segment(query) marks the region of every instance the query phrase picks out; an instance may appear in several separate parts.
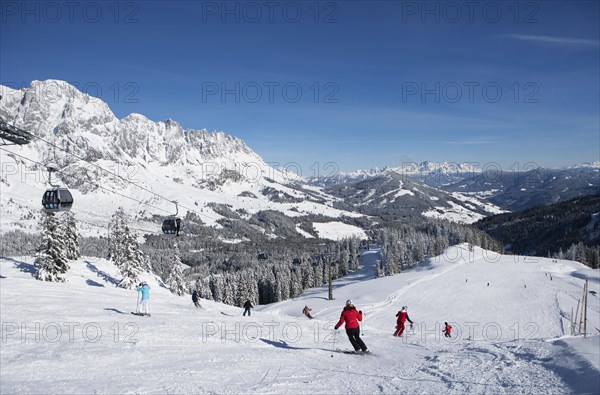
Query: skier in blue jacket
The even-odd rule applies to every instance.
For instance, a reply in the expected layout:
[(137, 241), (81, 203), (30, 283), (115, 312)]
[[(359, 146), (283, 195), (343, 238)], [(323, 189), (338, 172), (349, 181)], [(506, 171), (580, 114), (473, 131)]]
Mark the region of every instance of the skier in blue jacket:
[(148, 306), (149, 298), (149, 292), (151, 288), (147, 283), (148, 282), (143, 281), (139, 285), (135, 290), (141, 293), (141, 298), (139, 302), (138, 307), (137, 313), (140, 314), (150, 315)]

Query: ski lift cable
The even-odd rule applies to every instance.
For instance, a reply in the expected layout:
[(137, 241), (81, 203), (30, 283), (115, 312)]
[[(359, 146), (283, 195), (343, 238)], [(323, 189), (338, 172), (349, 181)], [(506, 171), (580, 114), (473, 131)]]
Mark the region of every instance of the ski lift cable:
[[(106, 230), (107, 226), (111, 225), (111, 222), (99, 221), (100, 222), (104, 224), (105, 225), (101, 225), (87, 221), (78, 218), (77, 221), (82, 223), (102, 229)], [(150, 234), (155, 233), (155, 230), (151, 230), (143, 229), (138, 228), (127, 225), (129, 229), (136, 230), (146, 234)], [(72, 210), (71, 211), (72, 213), (76, 215), (80, 215), (82, 213), (80, 212), (76, 212)]]
[[(131, 181), (115, 172), (105, 169), (99, 165), (90, 161), (71, 152), (64, 148), (58, 146), (53, 143), (42, 138), (38, 136), (33, 136), (36, 138), (53, 147), (63, 151), (68, 154), (82, 161), (90, 164), (105, 172), (114, 176), (134, 186), (152, 194), (158, 197), (171, 203), (174, 203), (174, 201), (163, 196), (147, 188), (136, 183)], [(183, 208), (213, 221), (217, 221), (217, 219), (203, 213), (198, 212), (191, 208), (181, 205), (179, 205)], [(163, 211), (167, 210), (161, 209)]]
[[(49, 145), (59, 149), (72, 156), (84, 162), (88, 163), (109, 174), (113, 175), (130, 184), (134, 186), (150, 193), (160, 198), (169, 202), (169, 203), (173, 203), (173, 200), (164, 197), (149, 189), (131, 181), (120, 175), (114, 172), (107, 170), (102, 167), (79, 156), (42, 138), (34, 135), (34, 138), (38, 139)], [(202, 217), (215, 221), (217, 221), (217, 219), (188, 207), (179, 204), (179, 206)], [(25, 159), (27, 159), (35, 163), (45, 167), (46, 165), (22, 156), (10, 151), (3, 149), (5, 151), (13, 154)], [(151, 207), (156, 208), (162, 211), (167, 212), (167, 210), (155, 207), (145, 203), (144, 204)], [(109, 189), (104, 188), (98, 184), (94, 184), (101, 188), (107, 190)], [(63, 172), (60, 169), (59, 172)], [(110, 192), (117, 193), (112, 191)], [(131, 198), (129, 199), (136, 200)]]
[[(150, 193), (158, 197), (171, 203), (173, 203), (173, 200), (164, 197), (153, 191), (152, 190), (133, 182), (118, 174), (112, 171), (104, 169), (99, 165), (90, 161), (71, 152), (64, 148), (58, 146), (53, 143), (42, 138), (38, 136), (33, 135), (33, 137), (53, 147), (63, 151), (68, 154), (80, 160), (90, 164), (109, 174), (110, 174), (134, 186)], [(217, 219), (203, 213), (198, 212), (191, 208), (182, 205), (178, 205), (181, 207), (202, 217), (215, 221), (217, 221)]]
[[(170, 213), (170, 212), (162, 208), (154, 206), (150, 204), (123, 194), (102, 186), (92, 181), (89, 182), (95, 185), (99, 188), (105, 190), (109, 192), (123, 197), (134, 201), (140, 204), (165, 212)], [(5, 151), (21, 158), (44, 166), (41, 163), (13, 152), (0, 147), (0, 150)]]
[[(135, 201), (141, 204), (160, 210), (167, 212), (166, 210), (159, 208), (137, 200), (130, 197), (108, 189), (101, 186), (97, 184), (98, 187), (106, 190), (112, 193), (118, 194), (122, 196)], [(0, 148), (2, 150), (26, 160), (44, 166), (42, 163), (36, 161), (31, 159), (7, 150), (2, 148)], [(81, 222), (89, 225), (94, 226), (101, 228), (105, 227), (83, 220), (79, 219), (77, 220)], [(155, 231), (145, 229), (135, 228), (130, 226), (130, 229), (139, 230), (137, 231), (148, 233), (152, 233)], [(107, 225), (111, 222), (106, 222), (100, 221)], [(73, 213), (77, 214), (76, 212), (71, 210)]]
[[(122, 194), (118, 192), (113, 191), (100, 185), (93, 183), (98, 187), (107, 191), (124, 197), (146, 206), (150, 207), (167, 212), (168, 211), (158, 207), (153, 206), (149, 204), (130, 197)], [(26, 160), (44, 166), (43, 164), (34, 160), (15, 153), (2, 148), (0, 148), (2, 150)], [(154, 230), (148, 230), (144, 229), (136, 228), (129, 226), (130, 229), (138, 230), (138, 231), (151, 234), (154, 233)], [(79, 219), (77, 220), (81, 222), (89, 225), (94, 226), (101, 228), (105, 227)], [(103, 222), (107, 225), (111, 222)], [(71, 211), (75, 213), (77, 212)]]
[(1, 148), (0, 146), (0, 150), (7, 152), (9, 154), (11, 154), (39, 165), (43, 167), (45, 167), (47, 166), (40, 162), (39, 162), (21, 155), (15, 153), (4, 148)]

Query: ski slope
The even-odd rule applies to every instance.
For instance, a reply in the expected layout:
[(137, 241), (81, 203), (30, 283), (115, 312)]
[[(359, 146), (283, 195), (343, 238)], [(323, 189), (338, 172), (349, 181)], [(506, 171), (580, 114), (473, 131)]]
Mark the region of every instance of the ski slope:
[[(242, 309), (202, 299), (203, 310), (194, 307), (189, 296), (172, 296), (152, 274), (141, 276), (151, 285), (150, 318), (130, 315), (136, 304), (136, 292), (113, 287), (118, 270), (103, 259), (82, 259), (73, 263), (66, 283), (43, 283), (31, 277), (33, 257), (3, 258), (0, 262), (1, 339), (0, 358), (0, 393), (251, 393), (284, 394), (375, 393), (545, 393), (600, 393), (600, 386), (599, 297), (589, 293), (588, 338), (569, 336), (569, 316), (581, 295), (584, 276), (589, 277), (589, 290), (600, 294), (600, 272), (570, 261), (500, 255), (464, 245), (449, 248), (444, 255), (422, 263), (419, 267), (395, 276), (373, 279), (373, 263), (382, 257), (378, 248), (361, 252), (362, 267), (353, 274), (334, 282), (334, 301), (327, 300), (327, 286), (308, 290), (299, 298), (256, 308), (251, 317), (242, 317)], [(358, 356), (337, 352), (351, 349), (344, 332), (331, 330), (347, 298), (364, 312), (363, 339), (374, 355)], [(395, 314), (405, 304), (416, 329), (402, 338), (394, 338)], [(452, 340), (441, 337), (441, 326), (447, 320), (454, 328)], [(309, 320), (300, 313), (305, 304), (310, 306), (315, 320)]]

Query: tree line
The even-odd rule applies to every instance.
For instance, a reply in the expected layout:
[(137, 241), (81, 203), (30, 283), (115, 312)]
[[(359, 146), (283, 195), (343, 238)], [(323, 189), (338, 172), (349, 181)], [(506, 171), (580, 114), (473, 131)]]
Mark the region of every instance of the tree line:
[[(258, 241), (254, 240), (234, 242), (221, 240), (211, 231), (211, 237), (192, 235), (176, 239), (146, 235), (145, 243), (139, 243), (137, 234), (130, 228), (128, 215), (120, 207), (111, 218), (107, 237), (80, 238), (75, 219), (71, 213), (63, 213), (60, 222), (54, 214), (42, 212), (40, 221), (41, 239), (36, 249), (35, 265), (38, 279), (49, 281), (63, 281), (71, 260), (79, 258), (82, 250), (86, 256), (96, 256), (108, 259), (121, 271), (117, 286), (130, 289), (137, 285), (141, 271), (156, 273), (171, 292), (180, 295), (196, 290), (202, 298), (240, 306), (248, 299), (261, 305), (297, 297), (306, 289), (320, 286), (328, 282), (330, 273), (333, 279), (345, 276), (359, 267), (359, 253), (369, 242), (376, 243), (383, 248), (382, 260), (375, 266), (376, 276), (396, 274), (444, 251), (449, 246), (465, 242), (487, 249), (500, 252), (502, 245), (483, 231), (469, 226), (440, 220), (424, 219), (420, 225), (394, 225), (371, 230), (371, 241), (352, 238), (334, 241), (301, 237)], [(25, 237), (26, 243), (32, 243), (35, 238)]]

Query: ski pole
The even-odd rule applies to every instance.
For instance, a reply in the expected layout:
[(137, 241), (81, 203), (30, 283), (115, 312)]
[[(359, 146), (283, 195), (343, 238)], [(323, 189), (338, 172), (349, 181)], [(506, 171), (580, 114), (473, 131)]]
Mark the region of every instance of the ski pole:
[(366, 316), (366, 314), (361, 311), (363, 319), (361, 320), (363, 321), (359, 321), (360, 335), (360, 336), (364, 336), (364, 320)]
[(136, 307), (136, 313), (140, 313), (139, 309), (140, 303), (140, 293), (138, 290), (137, 294)]
[(331, 357), (333, 357), (333, 354), (335, 350), (336, 339), (337, 335), (337, 331), (338, 330), (334, 329), (334, 339), (332, 348)]

